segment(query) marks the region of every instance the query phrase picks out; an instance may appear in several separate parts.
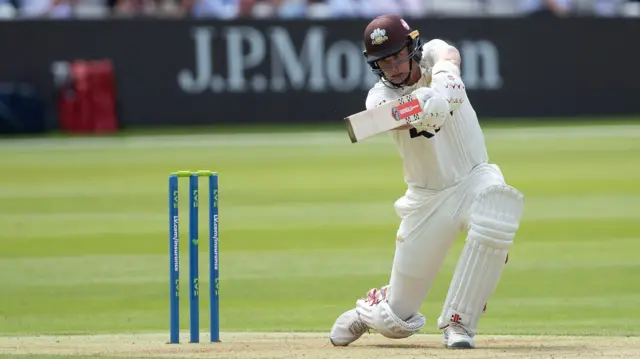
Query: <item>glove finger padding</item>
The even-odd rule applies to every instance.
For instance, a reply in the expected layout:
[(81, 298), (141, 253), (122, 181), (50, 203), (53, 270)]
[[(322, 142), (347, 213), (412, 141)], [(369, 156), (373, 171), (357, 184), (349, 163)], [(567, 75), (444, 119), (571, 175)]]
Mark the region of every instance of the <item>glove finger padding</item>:
[(420, 106), (424, 109), (428, 100), (437, 95), (436, 91), (431, 88), (426, 87), (422, 87), (417, 89), (412, 93), (416, 98), (419, 102)]
[(458, 110), (463, 103), (467, 100), (466, 88), (460, 76), (450, 71), (448, 72), (441, 69), (441, 72), (433, 73), (431, 87), (435, 90), (447, 101), (448, 107), (448, 112)]
[(433, 96), (428, 99), (422, 107), (422, 113), (418, 119), (408, 122), (412, 125), (419, 131), (426, 131), (435, 134), (438, 129), (440, 129), (449, 116), (449, 107), (447, 102), (442, 96)]

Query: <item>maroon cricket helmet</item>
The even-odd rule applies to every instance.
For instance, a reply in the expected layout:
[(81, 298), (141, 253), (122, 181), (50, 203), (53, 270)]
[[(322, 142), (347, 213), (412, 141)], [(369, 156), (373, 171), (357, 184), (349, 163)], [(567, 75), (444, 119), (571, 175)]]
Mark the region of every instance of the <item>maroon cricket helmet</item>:
[(400, 52), (404, 47), (408, 47), (410, 52), (413, 50), (422, 50), (417, 46), (420, 41), (418, 31), (413, 29), (400, 16), (390, 14), (377, 17), (368, 24), (364, 32), (364, 44), (365, 48), (364, 52), (367, 62), (371, 63)]
[(372, 20), (365, 29), (364, 34), (364, 49), (363, 53), (367, 62), (375, 74), (384, 77), (376, 62), (385, 58), (396, 54), (406, 47), (410, 51), (406, 60), (413, 59), (419, 63), (422, 56), (422, 45), (418, 30), (412, 29), (405, 20), (398, 16), (391, 14), (379, 16)]

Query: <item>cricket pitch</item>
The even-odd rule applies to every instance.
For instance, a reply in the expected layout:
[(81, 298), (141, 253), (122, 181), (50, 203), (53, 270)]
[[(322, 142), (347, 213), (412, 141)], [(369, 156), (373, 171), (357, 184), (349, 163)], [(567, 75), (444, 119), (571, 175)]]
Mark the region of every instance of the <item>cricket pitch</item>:
[(443, 348), (440, 335), (417, 335), (403, 340), (389, 340), (377, 334), (366, 334), (359, 340), (348, 347), (331, 347), (326, 333), (221, 333), (221, 343), (208, 343), (208, 337), (203, 333), (200, 344), (189, 344), (187, 335), (181, 335), (182, 343), (177, 345), (167, 344), (168, 334), (137, 334), (9, 337), (0, 337), (0, 355), (33, 355), (94, 356), (212, 358), (288, 359), (293, 358), (315, 359), (326, 358), (350, 358), (355, 359), (376, 357), (410, 358), (555, 358), (640, 358), (640, 337), (587, 337), (565, 336), (484, 336), (478, 337), (475, 350), (451, 350)]

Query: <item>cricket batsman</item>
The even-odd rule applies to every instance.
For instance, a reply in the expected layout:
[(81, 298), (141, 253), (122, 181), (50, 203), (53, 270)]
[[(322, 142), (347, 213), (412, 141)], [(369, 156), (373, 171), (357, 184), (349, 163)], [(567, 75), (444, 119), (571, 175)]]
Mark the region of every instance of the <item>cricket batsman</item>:
[(356, 301), (356, 306), (340, 315), (331, 329), (330, 340), (334, 346), (347, 346), (370, 330), (386, 337), (395, 339), (406, 338), (418, 332), (425, 324), (425, 318), (419, 311), (450, 248), (461, 232), (467, 233), (466, 240), (437, 323), (444, 336), (443, 344), (450, 348), (475, 348), (474, 338), (483, 309), (496, 288), (521, 219), (523, 210), (523, 195), (515, 188), (507, 184), (498, 166), (489, 163), (483, 134), (476, 114), (467, 96), (460, 69), (461, 60), (458, 49), (437, 38), (422, 45), (418, 31), (413, 29), (399, 16), (383, 15), (369, 23), (364, 32), (364, 54), (367, 62), (380, 79), (370, 90), (366, 99), (366, 108), (370, 109), (410, 93), (416, 95), (422, 108), (422, 116), (399, 128), (389, 132), (402, 158), (407, 191), (393, 204), (401, 222), (397, 231), (396, 247), (389, 283), (381, 288), (373, 288), (362, 298)]

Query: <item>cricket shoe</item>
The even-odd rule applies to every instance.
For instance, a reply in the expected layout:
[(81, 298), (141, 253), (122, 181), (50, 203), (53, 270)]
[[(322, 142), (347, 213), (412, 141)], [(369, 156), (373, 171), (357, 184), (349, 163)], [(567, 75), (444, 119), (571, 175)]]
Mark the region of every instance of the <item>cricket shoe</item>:
[(369, 327), (361, 320), (355, 308), (345, 312), (338, 317), (331, 330), (330, 335), (330, 341), (335, 346), (346, 346), (360, 338), (364, 333), (369, 331)]
[(448, 348), (453, 349), (470, 349), (475, 348), (474, 340), (472, 336), (471, 337), (465, 328), (461, 325), (456, 323), (451, 323), (444, 330), (443, 340), (443, 344)]

